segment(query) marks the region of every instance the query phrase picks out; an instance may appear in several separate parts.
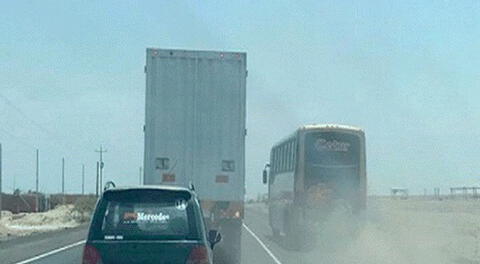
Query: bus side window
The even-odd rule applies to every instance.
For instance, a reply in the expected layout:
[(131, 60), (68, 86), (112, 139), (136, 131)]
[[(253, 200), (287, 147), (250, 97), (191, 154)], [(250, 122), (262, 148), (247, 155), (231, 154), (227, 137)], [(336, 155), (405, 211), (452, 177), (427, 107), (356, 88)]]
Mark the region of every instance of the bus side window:
[(291, 143), (291, 170), (292, 172), (295, 168), (295, 141), (292, 140)]
[(272, 162), (271, 172), (274, 172), (270, 174), (274, 174), (276, 171), (277, 164), (276, 166), (277, 160), (276, 153), (276, 149), (273, 149), (272, 154), (273, 155)]
[(287, 145), (287, 151), (288, 149), (287, 156), (287, 161), (288, 159), (287, 168), (289, 172), (290, 170), (291, 164), (291, 160), (290, 156), (291, 158), (290, 152), (291, 154), (291, 149), (290, 142), (288, 142)]
[(278, 148), (275, 148), (273, 151), (274, 163), (273, 161), (274, 166), (273, 164), (274, 168), (273, 166), (273, 172), (276, 173), (278, 172)]
[(276, 149), (273, 149), (272, 152), (272, 158), (271, 173), (270, 173), (271, 175), (275, 173), (276, 167)]
[(282, 170), (282, 147), (278, 147), (278, 172), (281, 172)]
[(297, 150), (296, 141), (293, 141), (293, 150), (292, 154), (293, 164), (293, 168), (291, 169), (295, 170), (296, 166), (296, 158)]
[(284, 145), (285, 147), (285, 171), (288, 171), (289, 169), (289, 147), (288, 142)]
[(279, 152), (279, 148), (276, 148), (275, 151), (275, 173), (278, 173), (279, 171), (280, 159)]
[(270, 173), (272, 173), (274, 164), (273, 159), (274, 158), (273, 153), (273, 149), (270, 153)]
[(290, 150), (289, 155), (290, 163), (289, 170), (292, 171), (293, 169), (293, 151), (294, 153), (293, 146), (293, 141), (290, 141)]
[(291, 142), (288, 142), (287, 145), (287, 170), (290, 171), (291, 167)]
[(281, 171), (280, 167), (281, 163), (280, 148), (277, 148), (276, 151), (276, 173), (280, 172)]

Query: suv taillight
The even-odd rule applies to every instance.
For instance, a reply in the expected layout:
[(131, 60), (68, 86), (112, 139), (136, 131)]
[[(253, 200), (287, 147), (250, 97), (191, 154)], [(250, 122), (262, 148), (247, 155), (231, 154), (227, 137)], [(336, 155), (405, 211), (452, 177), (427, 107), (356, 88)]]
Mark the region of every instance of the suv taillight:
[(207, 248), (204, 246), (197, 246), (193, 248), (192, 249), (186, 262), (186, 264), (210, 264), (209, 259)]
[(87, 244), (84, 246), (83, 259), (82, 263), (85, 264), (101, 264), (103, 263), (99, 252), (94, 246)]

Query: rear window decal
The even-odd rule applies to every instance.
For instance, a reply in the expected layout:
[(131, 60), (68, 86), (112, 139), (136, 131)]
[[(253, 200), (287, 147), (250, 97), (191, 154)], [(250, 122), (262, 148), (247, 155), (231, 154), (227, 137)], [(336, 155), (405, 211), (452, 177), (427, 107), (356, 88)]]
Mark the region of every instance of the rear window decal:
[(153, 213), (137, 212), (126, 212), (128, 213), (124, 213), (123, 220), (127, 223), (138, 223), (142, 222), (157, 223), (163, 223), (167, 222), (170, 218), (170, 215), (165, 214), (161, 212), (157, 213), (158, 214)]
[(175, 207), (179, 210), (185, 210), (187, 207), (187, 202), (184, 200), (177, 200), (175, 203)]
[(162, 213), (163, 212), (161, 212), (157, 214), (149, 214), (141, 212), (139, 213), (137, 213), (137, 221), (142, 222), (140, 221), (151, 222), (165, 222), (170, 219), (170, 216)]
[(124, 218), (123, 216), (124, 221), (133, 221), (131, 220), (136, 221), (137, 219), (137, 213), (133, 212), (126, 212), (128, 213), (124, 213)]

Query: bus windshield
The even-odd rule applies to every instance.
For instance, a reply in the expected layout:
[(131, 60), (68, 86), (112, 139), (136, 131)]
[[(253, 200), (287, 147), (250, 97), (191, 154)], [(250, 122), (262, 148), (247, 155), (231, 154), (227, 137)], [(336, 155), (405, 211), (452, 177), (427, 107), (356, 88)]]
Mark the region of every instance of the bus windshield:
[(334, 132), (317, 132), (306, 135), (306, 160), (308, 165), (323, 167), (335, 166), (339, 167), (344, 166), (357, 166), (359, 159), (359, 140), (357, 136), (349, 134)]
[(358, 187), (359, 181), (360, 142), (358, 136), (351, 134), (336, 132), (314, 132), (306, 135), (305, 144), (305, 179), (306, 189), (321, 184), (332, 190), (334, 195), (345, 198), (354, 190)]

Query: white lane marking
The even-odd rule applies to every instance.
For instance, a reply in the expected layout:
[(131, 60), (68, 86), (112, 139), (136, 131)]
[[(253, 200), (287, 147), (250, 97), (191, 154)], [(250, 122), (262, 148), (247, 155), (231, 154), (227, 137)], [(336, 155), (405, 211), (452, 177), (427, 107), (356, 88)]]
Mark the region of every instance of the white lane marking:
[(83, 244), (87, 241), (83, 240), (57, 249), (41, 254), (36, 256), (29, 259), (25, 260), (15, 263), (16, 264), (26, 264), (46, 257), (60, 252)]
[(268, 248), (259, 238), (246, 224), (243, 224), (243, 226), (257, 241), (263, 248), (274, 261), (277, 264), (282, 264), (278, 259)]

